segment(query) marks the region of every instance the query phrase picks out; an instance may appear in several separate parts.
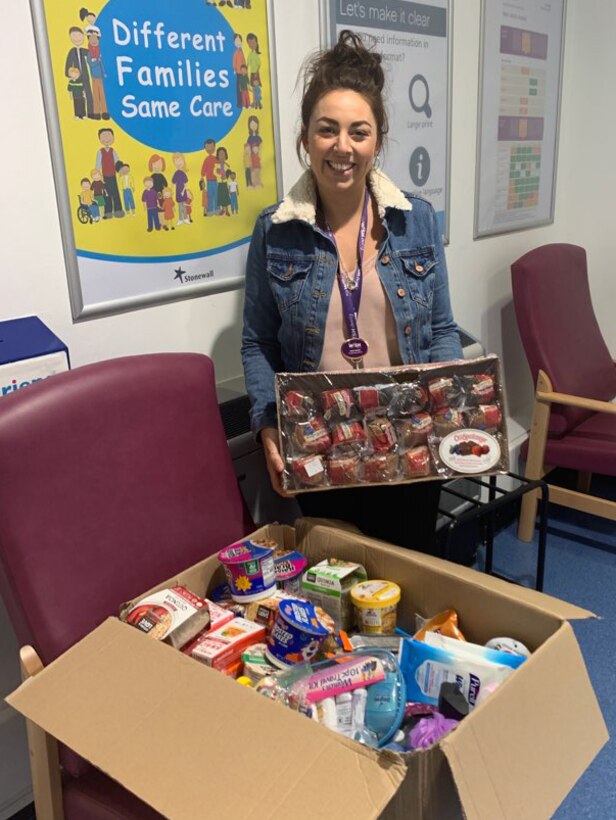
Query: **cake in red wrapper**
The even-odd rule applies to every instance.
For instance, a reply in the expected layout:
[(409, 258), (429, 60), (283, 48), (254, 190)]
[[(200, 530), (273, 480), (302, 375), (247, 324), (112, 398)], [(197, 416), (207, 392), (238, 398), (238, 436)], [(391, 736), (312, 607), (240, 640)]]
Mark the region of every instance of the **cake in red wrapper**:
[(291, 467), (294, 475), (300, 483), (309, 486), (317, 486), (325, 483), (326, 476), (325, 463), (321, 455), (308, 455), (291, 460)]
[(430, 379), (428, 383), (428, 389), (431, 403), (433, 408), (439, 408), (458, 404), (461, 398), (461, 394), (459, 382), (455, 377), (441, 376), (441, 377)]
[(366, 440), (366, 433), (361, 423), (355, 421), (353, 422), (341, 422), (333, 427), (331, 437), (333, 446), (361, 443)]
[(326, 426), (322, 418), (316, 416), (309, 421), (296, 423), (293, 435), (294, 443), (298, 451), (306, 453), (323, 453), (328, 450), (332, 443), (330, 435)]
[(495, 400), (495, 387), (494, 378), (488, 374), (476, 374), (464, 377), (464, 381), (466, 392), (466, 403), (470, 405), (478, 405), (489, 404)]
[(355, 410), (355, 406), (352, 389), (333, 389), (324, 391), (320, 395), (321, 405), (324, 416), (327, 421), (332, 421), (349, 419)]
[(499, 407), (495, 404), (483, 405), (467, 410), (465, 414), (466, 418), (466, 423), (468, 427), (477, 429), (492, 433), (497, 432), (502, 420), (502, 415)]
[(327, 468), (330, 481), (332, 485), (336, 485), (357, 484), (360, 478), (360, 470), (361, 462), (359, 457), (354, 455), (348, 456), (332, 456), (327, 459)]
[(437, 436), (442, 437), (452, 432), (465, 426), (463, 413), (459, 410), (453, 407), (442, 407), (435, 411), (433, 418), (434, 431)]
[(419, 412), (407, 418), (399, 420), (397, 424), (398, 439), (401, 445), (406, 448), (410, 448), (416, 446), (427, 443), (428, 437), (433, 432), (433, 425), (432, 416), (426, 412)]
[(366, 458), (363, 463), (363, 469), (364, 481), (372, 483), (378, 483), (392, 481), (398, 479), (398, 456), (394, 453), (373, 454)]
[(388, 452), (396, 447), (397, 441), (394, 427), (391, 421), (384, 417), (376, 416), (366, 420), (366, 427), (368, 436), (368, 440), (375, 452)]
[(286, 393), (284, 397), (284, 403), (287, 416), (293, 420), (306, 420), (315, 413), (316, 409), (315, 403), (313, 399), (309, 394), (298, 391), (291, 390)]
[(391, 385), (375, 385), (374, 387), (370, 386), (361, 386), (353, 389), (356, 403), (361, 412), (365, 413), (368, 412), (381, 413), (386, 411), (391, 399), (393, 389)]
[(422, 445), (407, 451), (401, 456), (402, 470), (404, 474), (407, 478), (416, 478), (429, 476), (431, 471), (430, 457), (430, 453), (427, 446)]
[(394, 399), (392, 402), (392, 412), (396, 414), (404, 416), (418, 413), (427, 409), (430, 401), (427, 388), (418, 381), (399, 385)]

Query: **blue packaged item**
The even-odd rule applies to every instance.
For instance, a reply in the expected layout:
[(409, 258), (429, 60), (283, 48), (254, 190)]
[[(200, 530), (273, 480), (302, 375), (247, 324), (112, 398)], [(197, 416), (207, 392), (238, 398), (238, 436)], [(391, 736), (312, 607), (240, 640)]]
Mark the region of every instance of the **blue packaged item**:
[(329, 632), (319, 621), (314, 605), (310, 602), (297, 599), (288, 599), (280, 602), (273, 628), (267, 640), (266, 657), (274, 664), (282, 668), (287, 668), (295, 664), (311, 660), (317, 653)]
[(456, 683), (468, 702), (471, 709), (475, 706), (482, 689), (497, 686), (501, 683), (523, 662), (524, 658), (486, 649), (483, 658), (472, 657), (464, 643), (460, 642), (460, 657), (453, 652), (412, 639), (403, 639), (400, 660), (400, 667), (406, 684), (408, 700), (438, 706), (438, 698), (442, 683), (449, 682)]
[(405, 681), (395, 656), (391, 652), (374, 648), (357, 653), (372, 655), (380, 659), (385, 670), (386, 676), (385, 680), (370, 685), (365, 688), (367, 692), (363, 720), (363, 733), (359, 725), (354, 725), (353, 739), (368, 743), (370, 738), (376, 741), (368, 745), (375, 745), (379, 748), (386, 746), (395, 736), (403, 721), (407, 696)]

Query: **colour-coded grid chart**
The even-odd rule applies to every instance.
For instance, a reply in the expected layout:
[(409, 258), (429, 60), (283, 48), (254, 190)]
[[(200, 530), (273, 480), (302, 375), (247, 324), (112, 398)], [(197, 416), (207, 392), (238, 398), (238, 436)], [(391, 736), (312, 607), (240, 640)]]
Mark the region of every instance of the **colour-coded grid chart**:
[(496, 217), (501, 219), (510, 218), (515, 211), (532, 208), (538, 206), (541, 168), (541, 143), (524, 143), (524, 144), (499, 145), (497, 178), (499, 181), (496, 194)]
[(556, 151), (560, 98), (560, 67), (563, 45), (565, 0), (491, 0), (483, 4), (483, 25), (481, 79), (481, 119), (478, 146), (478, 176), (475, 215), (475, 237), (544, 224), (553, 220)]
[(500, 96), (499, 113), (503, 116), (523, 116), (538, 117), (544, 115), (545, 107), (545, 91), (546, 75), (545, 70), (529, 66), (518, 65), (503, 63), (501, 69)]

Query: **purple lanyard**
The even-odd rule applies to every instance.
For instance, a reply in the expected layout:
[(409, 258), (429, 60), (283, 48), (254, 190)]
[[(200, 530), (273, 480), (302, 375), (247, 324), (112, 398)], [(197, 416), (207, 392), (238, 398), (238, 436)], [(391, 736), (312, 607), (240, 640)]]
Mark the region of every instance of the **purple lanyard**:
[(336, 241), (333, 233), (327, 223), (325, 225), (326, 233), (336, 248), (339, 263), (338, 272), (338, 283), (340, 292), (345, 323), (351, 339), (359, 339), (358, 324), (358, 316), (361, 298), (362, 282), (362, 268), (367, 228), (367, 220), (369, 196), (369, 192), (366, 188), (358, 237), (358, 266), (356, 270), (354, 282), (351, 288), (346, 283), (340, 269), (340, 259)]

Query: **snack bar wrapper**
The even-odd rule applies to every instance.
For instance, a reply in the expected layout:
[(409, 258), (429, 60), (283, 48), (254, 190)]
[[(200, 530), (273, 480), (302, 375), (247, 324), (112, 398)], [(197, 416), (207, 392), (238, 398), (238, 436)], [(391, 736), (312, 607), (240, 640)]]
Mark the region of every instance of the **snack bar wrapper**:
[(281, 454), (284, 462), (283, 485), (288, 494), (361, 485), (392, 484), (504, 473), (509, 471), (509, 450), (506, 425), (506, 413), (499, 359), (492, 355), (476, 359), (378, 369), (307, 373), (280, 373), (275, 376)]

